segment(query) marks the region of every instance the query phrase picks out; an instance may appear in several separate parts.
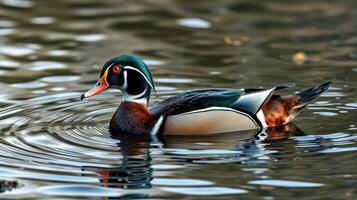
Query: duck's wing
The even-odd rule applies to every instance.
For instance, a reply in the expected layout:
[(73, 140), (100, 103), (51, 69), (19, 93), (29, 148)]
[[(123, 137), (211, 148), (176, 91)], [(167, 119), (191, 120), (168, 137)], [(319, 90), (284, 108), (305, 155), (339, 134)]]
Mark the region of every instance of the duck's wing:
[(273, 96), (273, 91), (294, 86), (291, 84), (285, 84), (268, 88), (260, 89), (243, 89), (239, 90), (229, 89), (212, 89), (196, 90), (180, 94), (167, 99), (160, 103), (155, 107), (151, 109), (154, 114), (167, 117), (162, 129), (162, 133), (166, 135), (195, 135), (239, 131), (264, 128), (266, 125), (264, 118), (260, 116), (259, 112), (264, 104)]
[(244, 89), (244, 95), (243, 95), (234, 103), (229, 107), (232, 108), (236, 110), (240, 110), (250, 114), (255, 115), (259, 112), (264, 104), (270, 99), (274, 92), (274, 91), (283, 89), (288, 88), (294, 87), (296, 83), (287, 83), (283, 84), (280, 84), (272, 87), (255, 89), (249, 88), (251, 89)]
[(263, 88), (246, 88), (245, 87), (244, 92), (247, 94), (255, 92), (259, 92), (265, 90), (271, 89), (274, 88), (274, 90), (279, 90), (289, 88), (295, 87), (297, 85), (294, 83), (283, 83), (281, 84), (272, 86)]
[(236, 102), (241, 96), (245, 91), (242, 89), (222, 89), (218, 88), (216, 89), (206, 89), (194, 90), (175, 95), (169, 98), (164, 100), (154, 107), (150, 108), (150, 112), (154, 114), (159, 116), (163, 115), (166, 116), (171, 115), (175, 115), (196, 110), (211, 107), (229, 107)]

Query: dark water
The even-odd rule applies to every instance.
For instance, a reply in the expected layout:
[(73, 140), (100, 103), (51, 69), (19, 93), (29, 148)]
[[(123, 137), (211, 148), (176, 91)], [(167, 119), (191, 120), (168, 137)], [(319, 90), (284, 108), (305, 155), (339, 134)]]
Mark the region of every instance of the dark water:
[[(357, 194), (357, 132), (356, 116), (357, 30), (357, 5), (356, 1), (209, 1), (190, 1), (158, 0), (128, 1), (106, 0), (100, 1), (68, 0), (58, 1), (0, 0), (0, 180), (18, 180), (19, 188), (0, 194), (0, 198), (41, 199), (106, 199), (110, 198), (143, 199), (265, 199), (357, 199)], [(155, 78), (157, 93), (153, 95), (152, 104), (182, 90), (206, 87), (254, 87), (271, 85), (284, 82), (297, 82), (297, 88), (284, 92), (289, 93), (327, 81), (334, 81), (333, 87), (297, 117), (295, 124), (257, 134), (253, 132), (223, 134), (204, 137), (168, 137), (152, 142), (144, 138), (110, 138), (107, 128), (111, 116), (120, 102), (120, 93), (112, 91), (84, 101), (79, 101), (80, 94), (91, 86), (98, 77), (101, 64), (111, 57), (124, 53), (133, 53), (145, 59)], [(301, 60), (292, 58), (296, 52), (305, 52)]]

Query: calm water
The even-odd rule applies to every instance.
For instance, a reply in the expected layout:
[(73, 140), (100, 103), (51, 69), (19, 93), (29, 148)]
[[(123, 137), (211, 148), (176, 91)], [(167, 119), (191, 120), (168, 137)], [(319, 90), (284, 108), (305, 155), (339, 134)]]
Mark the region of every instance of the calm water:
[[(43, 199), (146, 199), (208, 199), (265, 199), (357, 199), (357, 125), (356, 120), (357, 98), (357, 5), (356, 1), (241, 1), (156, 1), (150, 0), (130, 1), (105, 0), (101, 1), (69, 0), (58, 1), (0, 0), (0, 179), (17, 180), (19, 184), (18, 188), (0, 194), (0, 198)], [(107, 128), (110, 118), (120, 102), (120, 92), (112, 91), (84, 101), (79, 101), (80, 94), (92, 86), (99, 75), (100, 66), (109, 58), (123, 53), (132, 53), (144, 58), (154, 75), (158, 92), (152, 96), (152, 104), (183, 90), (206, 87), (260, 87), (285, 82), (297, 82), (297, 88), (284, 92), (289, 93), (327, 81), (334, 81), (333, 87), (303, 112), (291, 125), (259, 133), (251, 132), (224, 134), (205, 137), (169, 137), (151, 142), (146, 138), (111, 138)], [(293, 60), (294, 54), (301, 51), (305, 53), (302, 60)]]

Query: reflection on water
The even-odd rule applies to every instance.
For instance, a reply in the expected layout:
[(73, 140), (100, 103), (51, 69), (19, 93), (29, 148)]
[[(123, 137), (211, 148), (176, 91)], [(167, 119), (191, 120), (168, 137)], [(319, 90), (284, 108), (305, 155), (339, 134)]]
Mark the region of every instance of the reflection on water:
[(150, 138), (146, 137), (133, 137), (126, 135), (117, 137), (121, 142), (117, 145), (120, 147), (122, 155), (123, 155), (121, 167), (116, 169), (110, 170), (105, 170), (101, 172), (105, 174), (103, 177), (103, 181), (104, 185), (108, 185), (110, 187), (115, 187), (117, 183), (117, 187), (124, 188), (134, 189), (139, 188), (151, 188), (152, 173), (151, 164), (150, 165), (151, 157), (149, 152), (150, 144)]
[[(355, 175), (356, 131), (356, 75), (357, 69), (356, 2), (352, 0), (338, 1), (268, 1), (244, 0), (219, 2), (215, 1), (197, 1), (159, 0), (121, 1), (107, 0), (97, 1), (67, 0), (55, 2), (42, 0), (0, 0), (0, 184), (1, 198), (63, 199), (94, 198), (108, 197), (113, 198), (202, 199), (204, 195), (224, 199), (293, 199), (309, 196), (314, 199), (334, 198), (339, 199), (355, 199), (357, 179)], [(132, 53), (142, 57), (149, 66), (157, 86), (157, 92), (152, 97), (151, 105), (183, 90), (208, 87), (244, 87), (249, 88), (296, 81), (298, 88), (285, 93), (290, 93), (328, 81), (334, 81), (333, 87), (301, 113), (294, 121), (299, 128), (292, 124), (267, 130), (257, 133), (253, 131), (196, 137), (179, 137), (139, 138), (125, 137), (113, 138), (109, 135), (107, 127), (110, 119), (120, 102), (117, 91), (111, 91), (87, 101), (79, 101), (79, 95), (97, 79), (101, 64), (111, 57), (123, 53)]]

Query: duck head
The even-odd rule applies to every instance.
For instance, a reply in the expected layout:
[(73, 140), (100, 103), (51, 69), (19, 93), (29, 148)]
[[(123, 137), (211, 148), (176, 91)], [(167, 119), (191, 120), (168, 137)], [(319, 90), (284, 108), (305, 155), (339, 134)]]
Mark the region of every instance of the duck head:
[(123, 101), (132, 101), (147, 104), (150, 96), (151, 89), (155, 90), (153, 80), (151, 74), (146, 65), (142, 60), (135, 56), (129, 55), (122, 55), (117, 57), (116, 57), (109, 60), (104, 64), (98, 81), (95, 86), (81, 96), (81, 100), (82, 99), (93, 96), (100, 93), (109, 88), (115, 88), (121, 90), (123, 94)]

